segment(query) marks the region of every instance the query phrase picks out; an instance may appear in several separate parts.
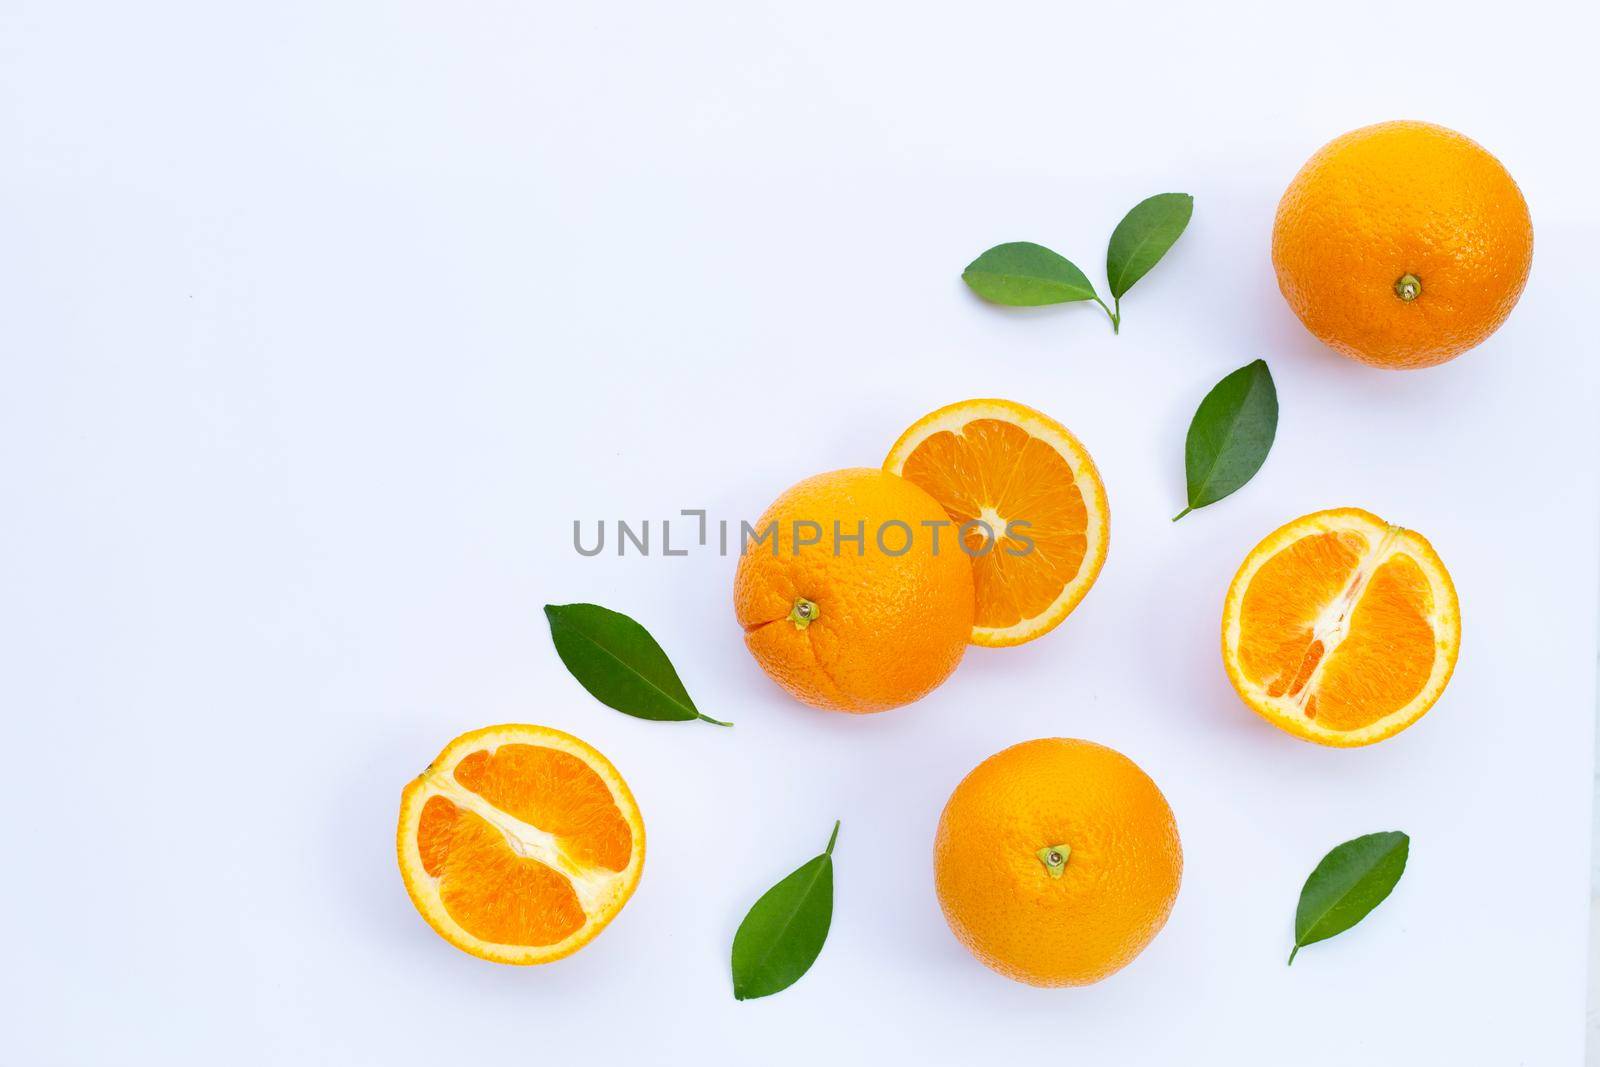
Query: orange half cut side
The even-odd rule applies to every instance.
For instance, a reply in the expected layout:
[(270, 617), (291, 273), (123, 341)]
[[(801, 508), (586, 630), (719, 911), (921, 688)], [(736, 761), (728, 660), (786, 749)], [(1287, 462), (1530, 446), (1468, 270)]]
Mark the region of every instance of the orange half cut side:
[[(883, 468), (908, 479), (932, 495), (947, 511), (973, 560), (976, 608), (971, 644), (996, 647), (1022, 644), (1050, 632), (1076, 608), (1100, 573), (1107, 552), (1109, 509), (1104, 486), (1089, 452), (1066, 427), (1038, 411), (1007, 400), (975, 399), (948, 405), (926, 416), (906, 430), (890, 451)], [(943, 550), (960, 549), (947, 537)]]
[(1412, 725), (1439, 699), (1457, 661), (1460, 637), (1459, 603), (1449, 574), (1427, 539), (1360, 509), (1344, 508), (1314, 513), (1288, 523), (1261, 542), (1244, 561), (1227, 594), (1222, 621), (1222, 654), (1227, 674), (1245, 703), (1268, 721), (1301, 738), (1335, 746), (1370, 745)]
[(645, 840), (642, 818), (625, 782), (605, 756), (575, 737), (546, 727), (501, 724), (458, 736), (402, 793), (398, 833), (398, 863), (409, 895), (424, 919), (448, 942), (479, 958), (510, 964), (546, 963), (571, 954), (593, 939), (618, 913), (634, 891), (642, 871)]

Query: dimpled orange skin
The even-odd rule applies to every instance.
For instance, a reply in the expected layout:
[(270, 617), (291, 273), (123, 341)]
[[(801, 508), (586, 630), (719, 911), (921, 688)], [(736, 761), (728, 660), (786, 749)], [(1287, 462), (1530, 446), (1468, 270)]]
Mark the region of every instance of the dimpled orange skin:
[[(940, 818), (934, 850), (936, 893), (950, 928), (981, 962), (1007, 978), (1038, 986), (1076, 986), (1098, 982), (1130, 963), (1166, 924), (1182, 877), (1182, 850), (1172, 811), (1157, 786), (1136, 764), (1115, 750), (1087, 741), (1054, 738), (1023, 742), (988, 758), (955, 789)], [(1070, 849), (1059, 877), (1053, 877), (1038, 852), (1063, 845)]]
[[(771, 505), (754, 527), (758, 534), (776, 521), (775, 542), (747, 543), (735, 574), (734, 607), (748, 648), (765, 671), (797, 699), (817, 707), (856, 713), (878, 712), (916, 701), (942, 683), (961, 661), (973, 623), (975, 604), (971, 562), (958, 544), (948, 515), (933, 497), (909, 481), (876, 469), (854, 468), (817, 475), (792, 486)], [(795, 521), (820, 524), (821, 542), (795, 548)], [(859, 555), (853, 542), (842, 542), (839, 554), (833, 552), (834, 522), (847, 537), (863, 523), (864, 547)], [(801, 597), (815, 606), (815, 618), (802, 628), (791, 617)], [(906, 538), (898, 526), (883, 527), (891, 521), (906, 523), (912, 533), (910, 549), (896, 557)], [(934, 530), (923, 523), (942, 523), (938, 554), (933, 551)], [(814, 531), (802, 526), (800, 540), (809, 540)], [(884, 528), (884, 552), (876, 536)]]
[[(1362, 362), (1385, 368), (1422, 368), (1448, 361), (1481, 343), (1506, 320), (1525, 286), (1531, 265), (1533, 236), (1528, 206), (1514, 180), (1495, 157), (1466, 137), (1437, 125), (1399, 120), (1365, 127), (1341, 136), (1318, 151), (1292, 180), (1280, 203), (1273, 230), (1272, 257), (1281, 293), (1310, 332), (1337, 351)], [(1416, 297), (1408, 302), (1395, 292), (1397, 283), (1410, 274), (1419, 284)]]

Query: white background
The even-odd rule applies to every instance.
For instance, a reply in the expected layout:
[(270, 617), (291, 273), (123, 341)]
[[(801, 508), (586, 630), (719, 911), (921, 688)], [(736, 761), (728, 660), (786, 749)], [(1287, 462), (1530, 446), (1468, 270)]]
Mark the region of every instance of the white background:
[[(7, 751), (3, 1060), (15, 1064), (587, 1062), (1576, 1063), (1582, 1045), (1597, 529), (1593, 60), (1594, 14), (1528, 2), (1509, 15), (1447, 3), (1110, 5), (362, 3), (9, 2), (0, 15), (0, 295), (6, 338), (0, 406), (0, 694)], [(1018, 651), (974, 650), (946, 686), (918, 705), (865, 719), (821, 713), (788, 701), (747, 656), (731, 611), (731, 558), (578, 558), (571, 520), (662, 518), (696, 506), (736, 522), (815, 471), (877, 463), (904, 426), (939, 404), (981, 394), (1013, 398), (1052, 413), (1086, 441), (1110, 489), (1113, 541), (1100, 583), (1061, 630)], [(1306, 335), (1275, 290), (1267, 246), (1276, 199), (1304, 158), (1338, 132), (1396, 116), (1458, 127), (1500, 155), (1531, 202), (1538, 243), (1530, 286), (1508, 324), (1478, 351), (1437, 370), (1387, 374), (1340, 359)], [(966, 770), (1010, 742), (1049, 734), (1091, 738), (1127, 752), (1159, 782), (1178, 815), (1188, 866), (1171, 924), (1134, 965), (1095, 988), (1039, 991), (991, 975), (948, 935), (931, 889), (930, 843), (941, 805)], [(567, 962), (522, 970), (472, 960), (431, 934), (409, 904), (394, 864), (399, 789), (460, 731), (505, 720), (575, 731), (608, 754), (633, 785), (649, 829), (640, 891), (600, 940)], [(1424, 722), (1374, 749), (1338, 752), (1294, 741), (1248, 714), (1226, 683), (1216, 652), (1221, 595), (1243, 553), (1285, 519), (1354, 504), (1430, 536), (1458, 582), (1466, 631), (1455, 680)], [(1121, 338), (1091, 306), (1016, 313), (979, 304), (959, 270), (991, 243), (1032, 238), (1068, 254), (1100, 283), (1106, 236), (1133, 202), (1168, 189), (1196, 195), (1195, 221), (1173, 253), (1128, 296)], [(633, 614), (661, 639), (701, 707), (738, 727), (636, 722), (592, 702), (553, 655), (540, 606), (593, 600)], [(732, 933), (755, 896), (821, 847), (841, 817), (835, 925), (816, 967), (779, 997), (736, 1004), (726, 969)], [(1268, 464), (1238, 495), (1176, 524), (1188, 416), (1219, 376), (1261, 355), (1276, 374), (1283, 418)], [(1392, 898), (1358, 928), (1285, 964), (1300, 882), (1329, 846), (1391, 827), (1413, 835), (1410, 867)]]

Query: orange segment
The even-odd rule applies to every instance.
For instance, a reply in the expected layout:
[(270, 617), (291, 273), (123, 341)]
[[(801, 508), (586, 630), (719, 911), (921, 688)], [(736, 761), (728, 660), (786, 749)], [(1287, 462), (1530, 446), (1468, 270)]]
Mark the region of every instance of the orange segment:
[(1007, 400), (978, 399), (946, 406), (919, 420), (899, 438), (883, 467), (908, 479), (932, 495), (950, 515), (962, 545), (971, 557), (977, 605), (971, 643), (992, 646), (1017, 645), (1043, 635), (1060, 623), (1081, 601), (1103, 566), (1108, 539), (1108, 508), (1103, 484), (1089, 454), (1068, 430), (1042, 413)]
[[(1377, 568), (1352, 614), (1348, 636), (1328, 658), (1317, 692), (1318, 707), (1314, 712), (1328, 729), (1350, 731), (1363, 729), (1408, 706), (1425, 690), (1438, 655), (1431, 617), (1434, 597), (1427, 576), (1413, 559), (1399, 553)], [(1370, 669), (1379, 662), (1385, 669)]]
[(1369, 744), (1395, 734), (1420, 718), (1439, 697), (1456, 663), (1460, 634), (1459, 607), (1449, 574), (1429, 543), (1417, 533), (1389, 525), (1368, 512), (1348, 508), (1315, 513), (1293, 521), (1272, 534), (1250, 553), (1232, 583), (1224, 609), (1222, 639), (1224, 663), (1231, 681), (1247, 704), (1272, 723), (1304, 739), (1342, 746)]
[(471, 752), (458, 763), (453, 774), (459, 783), (508, 813), (563, 840), (569, 855), (581, 863), (618, 872), (626, 868), (631, 853), (632, 835), (603, 779), (580, 758), (564, 751), (525, 744), (505, 744), (493, 753), (483, 750)]
[(1308, 535), (1290, 543), (1283, 551), (1265, 560), (1246, 592), (1241, 608), (1243, 624), (1238, 657), (1248, 677), (1279, 694), (1293, 689), (1295, 679), (1311, 653), (1314, 637), (1314, 621), (1324, 606), (1339, 596), (1349, 585), (1369, 544), (1362, 535), (1345, 531)]
[(556, 871), (534, 859), (520, 857), (509, 848), (500, 830), (472, 812), (461, 811), (441, 796), (431, 796), (424, 806), (424, 821), (418, 833), (419, 848), (425, 856), (434, 857), (439, 899), (449, 916), (477, 940), (503, 944), (546, 946), (558, 943), (582, 928), (586, 917), (570, 882)]
[(605, 757), (575, 737), (545, 727), (506, 724), (459, 736), (403, 791), (398, 834), (399, 865), (407, 890), (420, 913), (441, 936), (466, 952), (497, 962), (524, 964), (547, 962), (575, 952), (600, 932), (630, 898), (642, 871), (644, 836), (642, 820), (625, 782)]

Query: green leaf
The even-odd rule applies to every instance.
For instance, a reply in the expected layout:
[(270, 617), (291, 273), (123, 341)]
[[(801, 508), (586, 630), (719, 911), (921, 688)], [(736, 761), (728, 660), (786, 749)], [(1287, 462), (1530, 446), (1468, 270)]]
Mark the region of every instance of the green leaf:
[(1290, 964), (1301, 947), (1333, 937), (1358, 923), (1388, 896), (1404, 872), (1409, 850), (1409, 836), (1402, 832), (1391, 831), (1365, 835), (1338, 845), (1323, 858), (1308, 878), (1301, 892), (1296, 914), (1294, 946), (1289, 958)]
[(1189, 426), (1186, 443), (1187, 506), (1174, 519), (1224, 498), (1248, 482), (1262, 466), (1273, 443), (1278, 419), (1278, 401), (1274, 383), (1266, 363), (1260, 359), (1225, 376), (1202, 400)]
[(1079, 268), (1065, 258), (1045, 247), (1029, 242), (1012, 242), (991, 247), (968, 266), (962, 276), (967, 285), (984, 300), (1010, 306), (1037, 306), (1097, 299), (1092, 284)]
[(738, 928), (732, 946), (731, 966), (735, 998), (740, 1001), (779, 993), (803, 976), (820, 954), (831, 924), (833, 904), (833, 875), (832, 852), (840, 829), (837, 820), (824, 852), (810, 860), (773, 886), (753, 905)]
[(609, 707), (638, 718), (661, 721), (701, 720), (724, 726), (732, 725), (701, 714), (690, 698), (670, 660), (650, 633), (632, 618), (597, 605), (582, 603), (544, 606), (557, 654), (570, 672), (589, 693)]
[(1108, 246), (1106, 264), (1107, 278), (1113, 297), (1118, 300), (1160, 260), (1184, 232), (1193, 213), (1193, 196), (1182, 193), (1163, 193), (1146, 199), (1130, 210), (1113, 232)]

